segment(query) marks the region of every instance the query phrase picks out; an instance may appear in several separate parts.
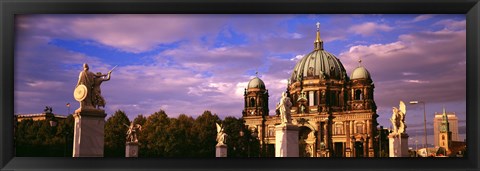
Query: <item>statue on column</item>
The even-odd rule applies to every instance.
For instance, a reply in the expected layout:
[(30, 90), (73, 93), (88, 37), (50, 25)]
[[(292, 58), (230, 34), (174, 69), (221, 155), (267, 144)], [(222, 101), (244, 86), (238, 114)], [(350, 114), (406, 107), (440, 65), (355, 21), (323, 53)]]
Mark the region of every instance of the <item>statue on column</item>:
[(279, 109), (280, 113), (281, 120), (281, 124), (286, 124), (291, 123), (291, 119), (290, 108), (292, 105), (292, 104), (289, 97), (288, 97), (286, 92), (283, 92), (282, 95), (282, 97), (279, 103), (277, 104), (276, 109)]
[(406, 110), (406, 106), (404, 102), (402, 101), (400, 101), (399, 108), (393, 107), (392, 112), (392, 116), (390, 119), (391, 123), (392, 121), (393, 130), (393, 134), (401, 134), (406, 132), (406, 126), (405, 122)]
[(126, 140), (127, 138), (127, 142), (138, 142), (138, 132), (141, 131), (142, 128), (141, 125), (137, 124), (135, 124), (132, 122), (131, 121), (130, 125), (126, 125), (126, 124), (124, 125), (128, 127), (127, 135)]
[(100, 86), (102, 82), (110, 80), (111, 73), (116, 66), (105, 75), (100, 73), (95, 74), (89, 71), (89, 67), (87, 63), (83, 63), (83, 71), (80, 72), (78, 81), (74, 91), (74, 98), (80, 102), (80, 109), (85, 108), (97, 108), (100, 106), (105, 106), (105, 101), (101, 94)]
[(227, 134), (224, 132), (224, 128), (223, 125), (221, 125), (217, 123), (216, 122), (217, 134), (216, 142), (217, 140), (217, 145), (224, 145), (225, 143), (226, 138)]
[(94, 103), (97, 109), (98, 108), (99, 108), (101, 105), (104, 109), (106, 102), (102, 95), (101, 94), (101, 90), (100, 86), (103, 81), (107, 81), (110, 80), (110, 77), (113, 69), (109, 71), (108, 74), (102, 74), (101, 72), (97, 72), (97, 73), (95, 76), (95, 83), (93, 89), (95, 95), (94, 96)]

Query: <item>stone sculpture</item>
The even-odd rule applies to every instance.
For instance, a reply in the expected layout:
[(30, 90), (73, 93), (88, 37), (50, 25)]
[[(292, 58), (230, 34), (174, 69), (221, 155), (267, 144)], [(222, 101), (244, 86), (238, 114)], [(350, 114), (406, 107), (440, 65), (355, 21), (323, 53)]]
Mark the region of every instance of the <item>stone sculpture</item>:
[(227, 135), (224, 131), (223, 125), (221, 125), (217, 123), (216, 122), (217, 131), (217, 135), (216, 142), (217, 140), (217, 145), (223, 145), (225, 144), (225, 140)]
[(89, 67), (87, 63), (83, 63), (83, 71), (80, 72), (78, 81), (76, 87), (74, 91), (74, 98), (80, 102), (80, 109), (85, 108), (96, 108), (100, 106), (105, 107), (105, 101), (101, 94), (100, 86), (102, 82), (110, 80), (110, 76), (113, 70), (116, 66), (105, 75), (99, 73), (95, 74), (89, 71)]
[(292, 104), (289, 97), (287, 97), (287, 93), (285, 92), (283, 92), (282, 95), (282, 97), (279, 103), (277, 104), (276, 109), (280, 110), (281, 124), (286, 124), (291, 123), (291, 119), (290, 108), (292, 105)]
[(393, 128), (392, 133), (395, 134), (404, 134), (406, 131), (405, 117), (406, 115), (406, 106), (404, 102), (402, 101), (400, 101), (399, 108), (393, 107), (392, 112), (392, 116), (390, 119), (390, 120), (392, 123)]
[(132, 122), (131, 121), (130, 125), (126, 125), (126, 124), (124, 125), (128, 127), (127, 135), (126, 140), (127, 138), (127, 142), (138, 142), (138, 132), (141, 131), (142, 128), (141, 125), (137, 124), (135, 124)]

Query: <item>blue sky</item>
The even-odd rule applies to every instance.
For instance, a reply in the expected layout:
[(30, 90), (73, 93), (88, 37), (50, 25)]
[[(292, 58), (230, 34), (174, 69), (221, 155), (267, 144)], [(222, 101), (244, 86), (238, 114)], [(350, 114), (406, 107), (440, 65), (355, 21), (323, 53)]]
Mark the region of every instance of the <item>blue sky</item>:
[[(257, 71), (269, 90), (270, 96), (270, 110), (274, 107), (286, 85), (294, 66), (299, 59), (313, 50), (316, 27), (315, 22), (321, 22), (320, 29), (325, 50), (335, 55), (344, 65), (349, 75), (358, 64), (358, 59), (362, 59), (362, 63), (369, 71), (375, 84), (375, 99), (377, 104), (380, 124), (389, 127), (392, 106), (398, 106), (399, 101), (421, 100), (427, 103), (428, 125), (431, 129), (434, 112), (441, 112), (444, 105), (448, 112), (455, 112), (460, 121), (460, 133), (465, 132), (466, 101), (466, 52), (465, 15), (418, 14), (384, 15), (379, 14), (303, 15), (177, 15), (170, 14), (147, 15), (17, 15), (16, 20), (15, 70), (15, 114), (40, 113), (46, 105), (53, 107), (54, 113), (68, 114), (65, 104), (72, 103), (70, 112), (78, 108), (78, 103), (73, 98), (73, 90), (83, 63), (88, 63), (93, 72), (106, 72), (117, 65), (111, 80), (102, 84), (102, 93), (107, 101), (106, 110), (109, 115), (118, 110), (124, 110), (131, 119), (140, 114), (148, 115), (163, 108), (172, 118), (182, 113), (197, 117), (206, 109), (222, 117), (229, 116), (241, 117), (244, 88)], [(408, 105), (407, 110), (407, 132), (411, 131), (411, 136), (421, 135), (423, 126), (423, 107)]]

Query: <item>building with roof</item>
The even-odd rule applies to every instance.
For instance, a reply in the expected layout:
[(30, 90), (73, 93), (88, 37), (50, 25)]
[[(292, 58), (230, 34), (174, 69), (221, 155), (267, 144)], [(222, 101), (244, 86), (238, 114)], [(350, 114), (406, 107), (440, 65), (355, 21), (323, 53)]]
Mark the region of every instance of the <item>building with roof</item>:
[[(449, 125), (449, 129), (451, 132), (452, 133), (451, 138), (452, 141), (460, 141), (459, 137), (458, 128), (458, 119), (456, 116), (455, 112), (446, 112), (447, 117)], [(439, 113), (435, 112), (435, 116), (433, 120), (434, 136), (434, 146), (440, 146), (439, 144), (439, 140), (440, 126), (443, 119), (443, 113)]]
[[(299, 145), (300, 157), (373, 157), (378, 155), (378, 138), (374, 138), (378, 135), (376, 107), (374, 99), (374, 84), (368, 70), (362, 65), (360, 60), (357, 68), (352, 71), (349, 77), (341, 61), (334, 55), (325, 50), (320, 35), (319, 23), (317, 23), (317, 31), (313, 51), (306, 55), (297, 62), (289, 79), (286, 92), (293, 104), (291, 108), (292, 124), (299, 126)], [(280, 124), (280, 118), (277, 111), (277, 116), (270, 116), (268, 106), (268, 88), (258, 76), (250, 80), (244, 94), (245, 102), (243, 117), (248, 128), (258, 131), (264, 155), (270, 156), (275, 143), (275, 125)]]
[(34, 121), (45, 120), (52, 118), (59, 120), (68, 118), (67, 117), (67, 116), (56, 114), (54, 114), (52, 108), (48, 106), (46, 106), (43, 113), (24, 114), (15, 114), (14, 116), (14, 120), (15, 118), (16, 122), (20, 122), (27, 119), (30, 119)]
[[(22, 120), (31, 119), (34, 121), (45, 120), (47, 120), (48, 117), (46, 113), (36, 113), (32, 114), (19, 114), (15, 115), (17, 122), (21, 122)], [(66, 119), (67, 117), (63, 115), (56, 114), (52, 115), (57, 119)]]

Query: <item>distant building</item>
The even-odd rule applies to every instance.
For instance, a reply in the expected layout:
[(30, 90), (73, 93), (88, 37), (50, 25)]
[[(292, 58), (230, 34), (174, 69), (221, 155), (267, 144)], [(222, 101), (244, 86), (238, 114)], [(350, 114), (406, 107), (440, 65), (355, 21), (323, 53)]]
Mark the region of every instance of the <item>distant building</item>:
[(54, 118), (58, 120), (66, 119), (67, 117), (63, 115), (54, 114), (52, 108), (53, 107), (46, 106), (43, 113), (25, 114), (16, 114), (14, 117), (18, 123), (24, 120), (29, 119), (34, 120), (32, 121), (46, 120), (53, 117)]
[(452, 141), (452, 133), (449, 128), (450, 126), (447, 115), (444, 107), (443, 109), (442, 119), (440, 123), (439, 122), (438, 130), (439, 128), (438, 139), (439, 147), (443, 147), (444, 148), (448, 151)]
[[(47, 119), (47, 114), (45, 113), (35, 113), (33, 114), (17, 114), (15, 117), (17, 118), (17, 122), (21, 122), (22, 120), (31, 119), (34, 121), (45, 120)], [(57, 119), (66, 119), (67, 117), (67, 116), (55, 114), (52, 115)]]
[[(458, 119), (455, 114), (454, 112), (446, 112), (447, 117), (449, 125), (448, 126), (451, 133), (451, 140), (454, 141), (460, 141), (458, 131)], [(443, 113), (438, 113), (440, 114), (435, 113), (435, 116), (433, 120), (434, 125), (434, 146), (436, 147), (440, 146), (439, 141), (440, 128), (442, 124), (441, 125), (443, 118)]]

